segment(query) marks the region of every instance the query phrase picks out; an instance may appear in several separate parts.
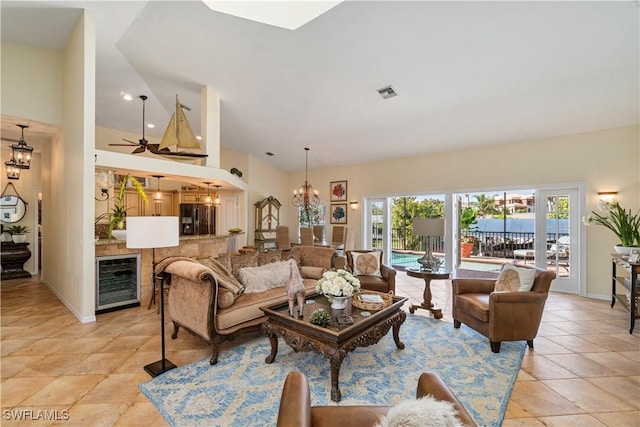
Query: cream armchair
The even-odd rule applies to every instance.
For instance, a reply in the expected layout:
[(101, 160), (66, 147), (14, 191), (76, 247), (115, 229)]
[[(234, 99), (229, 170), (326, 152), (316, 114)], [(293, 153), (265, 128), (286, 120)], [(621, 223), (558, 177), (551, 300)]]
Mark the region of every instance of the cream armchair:
[(454, 327), (459, 328), (463, 323), (488, 338), (493, 352), (498, 354), (502, 341), (511, 341), (526, 340), (529, 347), (533, 349), (533, 340), (537, 334), (551, 282), (556, 277), (555, 273), (544, 269), (535, 268), (536, 272), (534, 283), (530, 291), (524, 292), (494, 292), (495, 280), (491, 279), (452, 279), (453, 301), (453, 313)]

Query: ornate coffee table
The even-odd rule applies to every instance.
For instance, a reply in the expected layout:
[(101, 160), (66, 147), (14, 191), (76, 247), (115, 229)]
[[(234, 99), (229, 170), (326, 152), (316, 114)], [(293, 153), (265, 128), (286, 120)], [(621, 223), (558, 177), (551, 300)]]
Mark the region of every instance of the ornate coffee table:
[(434, 279), (438, 280), (449, 279), (450, 277), (450, 272), (444, 269), (440, 269), (434, 272), (430, 270), (425, 270), (417, 268), (407, 268), (406, 272), (408, 276), (425, 279), (425, 288), (423, 294), (423, 302), (419, 305), (412, 305), (409, 309), (410, 313), (414, 313), (416, 309), (421, 308), (431, 311), (435, 319), (439, 319), (443, 317), (442, 310), (438, 308), (436, 308), (432, 302), (432, 294), (430, 288), (430, 282)]
[[(264, 361), (271, 364), (275, 359), (278, 347), (278, 337), (282, 338), (295, 352), (304, 351), (312, 351), (322, 355), (330, 360), (331, 370), (331, 399), (336, 402), (341, 401), (341, 394), (338, 383), (339, 374), (341, 363), (348, 353), (359, 347), (366, 347), (377, 343), (393, 326), (393, 337), (397, 348), (404, 349), (404, 345), (399, 338), (400, 327), (405, 320), (406, 314), (401, 308), (408, 298), (394, 296), (391, 305), (379, 311), (373, 311), (367, 316), (366, 311), (350, 306), (343, 310), (332, 310), (326, 297), (316, 294), (306, 297), (311, 303), (305, 304), (303, 318), (289, 316), (287, 302), (270, 306), (259, 307), (268, 317), (262, 327), (270, 339), (271, 352)], [(332, 314), (333, 318), (332, 324), (326, 328), (311, 324), (309, 320), (311, 313), (321, 308)], [(350, 315), (353, 319), (353, 324), (337, 324), (337, 315)]]

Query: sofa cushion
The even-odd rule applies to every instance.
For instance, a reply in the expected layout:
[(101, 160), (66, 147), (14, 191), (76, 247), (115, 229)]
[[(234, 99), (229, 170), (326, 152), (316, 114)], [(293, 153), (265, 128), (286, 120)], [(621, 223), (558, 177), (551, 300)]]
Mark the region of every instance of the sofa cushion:
[(353, 274), (357, 276), (363, 275), (364, 276), (374, 276), (381, 277), (381, 273), (380, 271), (382, 252), (380, 251), (371, 251), (369, 252), (349, 252), (352, 259)]
[(483, 322), (489, 322), (489, 301), (490, 295), (483, 293), (467, 293), (465, 294), (460, 294), (456, 296), (456, 310), (460, 310), (469, 314)]
[(235, 255), (231, 256), (230, 259), (232, 268), (231, 272), (236, 279), (241, 280), (239, 273), (242, 268), (249, 267), (254, 267), (258, 266), (257, 259), (258, 253), (256, 252), (243, 253), (245, 254)]
[(460, 420), (456, 418), (457, 412), (451, 402), (438, 400), (429, 395), (418, 399), (409, 400), (403, 401), (391, 408), (375, 427), (418, 427), (431, 426), (454, 427), (462, 427)]
[(278, 287), (286, 286), (290, 272), (289, 268), (291, 261), (279, 261), (255, 267), (245, 267), (240, 269), (239, 273), (241, 282), (245, 288), (244, 293), (257, 293)]
[(267, 251), (258, 253), (257, 260), (259, 266), (267, 264), (276, 262), (283, 261), (282, 256), (282, 250), (271, 250)]
[(219, 308), (223, 308), (230, 307), (235, 301), (235, 297), (233, 293), (228, 290), (221, 287), (218, 288), (218, 292), (217, 303)]
[(526, 292), (530, 291), (534, 282), (537, 270), (529, 268), (517, 267), (509, 263), (503, 265), (502, 270), (495, 284), (494, 291), (499, 292), (516, 292), (514, 291)]
[[(244, 293), (238, 297), (232, 306), (218, 310), (218, 314), (215, 319), (216, 323), (216, 328), (220, 331), (233, 331), (234, 328), (240, 327), (244, 327), (247, 322), (257, 321), (256, 319), (264, 319), (264, 314), (260, 308), (261, 307), (288, 301), (286, 286), (274, 288), (260, 293)], [(310, 279), (303, 279), (306, 295), (315, 294), (315, 286), (318, 280)]]
[(318, 280), (322, 277), (323, 273), (328, 270), (321, 267), (305, 266), (300, 266), (300, 272), (303, 278), (315, 279)]

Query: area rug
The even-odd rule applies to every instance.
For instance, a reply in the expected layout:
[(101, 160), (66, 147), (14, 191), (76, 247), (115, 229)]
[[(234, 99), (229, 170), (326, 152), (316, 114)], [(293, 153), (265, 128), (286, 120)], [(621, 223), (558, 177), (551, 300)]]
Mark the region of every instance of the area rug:
[[(400, 330), (400, 339), (406, 346), (403, 351), (396, 348), (391, 332), (374, 346), (359, 348), (347, 355), (341, 366), (339, 384), (342, 395), (341, 405), (366, 404), (396, 404), (403, 400), (414, 398), (420, 372), (431, 371), (437, 373), (456, 395), (479, 426), (500, 426), (526, 347), (526, 342), (504, 342), (498, 355), (491, 352), (488, 339), (463, 325), (460, 329), (454, 329), (452, 323), (407, 313), (407, 318)], [(176, 368), (138, 386), (171, 426), (275, 426), (282, 387), (286, 375), (294, 369), (304, 373), (310, 384), (312, 405), (336, 405), (330, 398), (330, 369), (328, 360), (318, 354), (307, 352), (296, 353), (280, 339), (275, 361), (271, 365), (263, 362), (270, 351), (270, 342), (265, 336), (222, 351), (216, 365), (209, 365), (209, 358)]]

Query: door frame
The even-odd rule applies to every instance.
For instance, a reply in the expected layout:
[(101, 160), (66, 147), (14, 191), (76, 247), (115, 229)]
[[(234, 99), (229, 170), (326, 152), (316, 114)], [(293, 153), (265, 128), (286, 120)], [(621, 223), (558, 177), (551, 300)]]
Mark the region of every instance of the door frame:
[(377, 197), (373, 198), (365, 198), (365, 209), (362, 222), (363, 226), (363, 249), (372, 249), (372, 231), (371, 211), (373, 203), (382, 203), (382, 247), (384, 259), (381, 261), (387, 265), (391, 265), (392, 250), (391, 246), (390, 219), (390, 197)]

